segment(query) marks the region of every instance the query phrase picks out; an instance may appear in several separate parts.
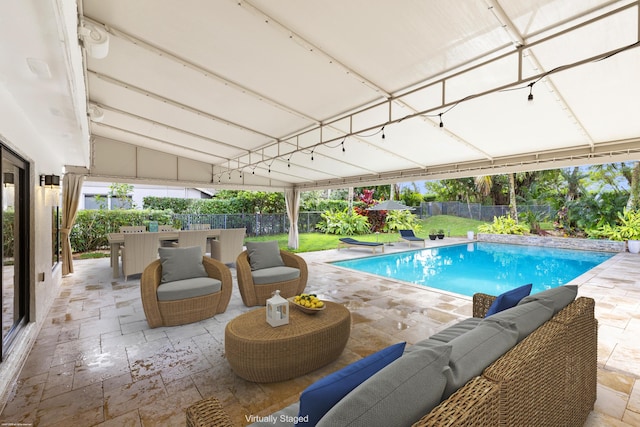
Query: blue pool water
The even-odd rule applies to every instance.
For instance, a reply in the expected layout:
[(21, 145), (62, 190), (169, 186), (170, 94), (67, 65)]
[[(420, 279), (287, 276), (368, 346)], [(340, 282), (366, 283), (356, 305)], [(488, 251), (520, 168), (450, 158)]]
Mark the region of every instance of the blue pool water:
[(479, 292), (496, 295), (524, 284), (533, 283), (532, 293), (563, 285), (613, 256), (615, 253), (547, 248), (543, 247), (476, 242), (465, 244), (419, 250), (336, 262), (332, 263), (334, 265), (469, 296)]

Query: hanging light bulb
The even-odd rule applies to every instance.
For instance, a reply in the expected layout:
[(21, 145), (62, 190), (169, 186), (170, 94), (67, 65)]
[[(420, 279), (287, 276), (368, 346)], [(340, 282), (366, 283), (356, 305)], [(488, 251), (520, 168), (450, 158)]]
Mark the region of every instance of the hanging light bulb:
[(440, 128), (443, 128), (444, 126), (442, 119), (442, 117), (443, 113), (439, 113), (440, 122), (439, 125)]
[(383, 139), (387, 138), (385, 136), (384, 129), (384, 125), (381, 130), (382, 131), (382, 135), (381, 138)]
[(314, 155), (315, 147), (314, 147), (311, 152), (311, 161), (315, 160), (314, 159)]
[(528, 97), (528, 101), (533, 101), (534, 98), (532, 92), (533, 84), (534, 86), (535, 82), (533, 82), (528, 85), (530, 87), (530, 91)]
[(341, 143), (342, 147), (342, 151), (343, 153), (347, 151), (346, 150), (344, 146), (344, 143), (346, 138), (344, 139), (343, 139)]

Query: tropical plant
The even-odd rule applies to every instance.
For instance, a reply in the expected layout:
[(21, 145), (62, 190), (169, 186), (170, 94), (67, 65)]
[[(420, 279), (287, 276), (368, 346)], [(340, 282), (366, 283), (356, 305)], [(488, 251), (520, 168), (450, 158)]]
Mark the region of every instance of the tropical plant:
[(507, 215), (503, 216), (497, 217), (494, 216), (493, 223), (489, 224), (483, 224), (477, 227), (480, 233), (497, 234), (506, 234), (523, 235), (528, 231), (526, 227), (522, 225), (517, 223), (514, 219)]
[(640, 210), (623, 209), (623, 212), (618, 212), (617, 224), (613, 225), (606, 223), (602, 223), (596, 228), (588, 232), (590, 237), (599, 238), (605, 238), (618, 241), (640, 240)]
[(342, 211), (326, 211), (321, 214), (322, 220), (315, 226), (321, 231), (328, 234), (346, 235), (365, 234), (370, 233), (370, 228), (368, 218), (351, 211), (350, 213), (348, 208)]
[(388, 211), (385, 220), (385, 230), (390, 232), (391, 231), (395, 231), (407, 229), (412, 229), (416, 232), (419, 231), (420, 226), (417, 221), (415, 216), (408, 210), (394, 210), (392, 211)]
[(544, 212), (529, 210), (524, 211), (519, 214), (521, 220), (525, 222), (529, 225), (530, 231), (533, 234), (545, 234), (541, 228), (541, 223), (548, 218), (547, 214)]
[(385, 219), (388, 211), (369, 210), (370, 207), (376, 204), (379, 200), (375, 200), (373, 196), (376, 190), (372, 189), (363, 189), (362, 193), (358, 194), (359, 205), (354, 207), (354, 211), (361, 216), (368, 218), (368, 220), (370, 231), (375, 232), (385, 231)]

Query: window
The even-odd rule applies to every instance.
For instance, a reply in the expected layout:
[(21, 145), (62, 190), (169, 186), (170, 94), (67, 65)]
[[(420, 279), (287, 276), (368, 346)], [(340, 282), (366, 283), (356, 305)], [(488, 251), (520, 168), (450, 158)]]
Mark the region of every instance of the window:
[(60, 261), (61, 250), (60, 231), (61, 222), (60, 207), (56, 206), (52, 208), (52, 264), (54, 268)]
[(1, 246), (2, 272), (0, 279), (0, 302), (2, 306), (0, 313), (1, 336), (0, 343), (0, 357), (4, 360), (8, 350), (17, 338), (22, 327), (29, 320), (29, 277), (30, 253), (28, 248), (29, 234), (29, 165), (22, 159), (0, 144), (0, 169), (2, 180), (0, 191), (2, 206), (0, 213), (2, 248)]

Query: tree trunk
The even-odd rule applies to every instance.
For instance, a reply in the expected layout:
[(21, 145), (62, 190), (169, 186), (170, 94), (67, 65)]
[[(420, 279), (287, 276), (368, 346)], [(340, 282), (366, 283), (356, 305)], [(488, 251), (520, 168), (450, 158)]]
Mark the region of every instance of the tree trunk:
[(518, 217), (516, 201), (515, 182), (515, 173), (508, 174), (509, 190), (509, 203), (510, 215), (513, 220), (518, 224)]
[(640, 162), (635, 162), (632, 172), (630, 188), (629, 194), (629, 198), (626, 206), (628, 210), (635, 210), (640, 208)]

